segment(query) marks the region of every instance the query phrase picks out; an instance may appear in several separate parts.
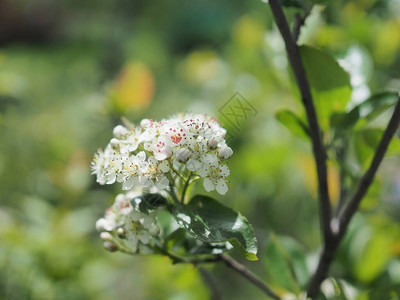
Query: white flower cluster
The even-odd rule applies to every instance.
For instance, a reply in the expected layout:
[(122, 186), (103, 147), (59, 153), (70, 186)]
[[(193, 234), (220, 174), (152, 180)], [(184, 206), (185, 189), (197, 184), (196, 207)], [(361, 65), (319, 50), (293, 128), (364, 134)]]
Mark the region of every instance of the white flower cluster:
[(204, 188), (208, 191), (216, 189), (218, 193), (225, 194), (228, 190), (225, 179), (230, 173), (229, 169), (223, 162), (233, 154), (232, 149), (226, 145), (225, 136), (226, 130), (220, 127), (215, 118), (204, 115), (194, 114), (182, 114), (158, 122), (147, 119), (142, 120), (139, 126), (128, 128), (121, 125), (116, 126), (113, 131), (114, 136), (104, 150), (99, 150), (92, 163), (92, 173), (97, 175), (97, 181), (101, 184), (111, 184), (121, 181), (123, 190), (129, 190), (136, 187), (147, 188), (155, 187), (161, 190), (167, 190), (175, 172), (184, 173), (190, 172), (203, 178)]
[[(96, 229), (100, 232), (100, 236), (104, 243), (104, 247), (108, 250), (112, 251), (121, 250), (127, 250), (131, 252), (136, 252), (149, 243), (153, 239), (157, 237), (160, 231), (155, 218), (155, 212), (146, 214), (138, 210), (138, 206), (140, 203), (140, 198), (135, 198), (138, 194), (134, 192), (129, 192), (131, 193), (117, 195), (114, 203), (106, 212), (103, 218), (99, 219), (96, 223)], [(133, 201), (134, 205), (132, 205), (131, 200)]]

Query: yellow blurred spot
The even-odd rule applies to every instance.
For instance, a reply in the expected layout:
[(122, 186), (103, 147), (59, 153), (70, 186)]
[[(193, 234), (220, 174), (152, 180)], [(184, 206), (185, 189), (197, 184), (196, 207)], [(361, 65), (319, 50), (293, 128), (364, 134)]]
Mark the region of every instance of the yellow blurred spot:
[(374, 57), (377, 62), (383, 65), (390, 65), (395, 59), (398, 53), (400, 46), (400, 20), (389, 20), (377, 28), (376, 34), (374, 34), (375, 40), (373, 52)]
[[(317, 197), (318, 193), (318, 185), (316, 169), (315, 164), (314, 157), (310, 155), (302, 155), (299, 159), (298, 165), (303, 173), (304, 175), (304, 179), (305, 183), (309, 190), (311, 194)], [(340, 180), (338, 168), (334, 165), (328, 163), (328, 186), (331, 203), (335, 204), (338, 201), (340, 192)]]
[(343, 29), (338, 26), (334, 26), (326, 25), (320, 28), (317, 32), (316, 37), (316, 44), (322, 47), (330, 46), (331, 47), (340, 46), (348, 40), (348, 38), (346, 34), (343, 30)]
[(234, 28), (233, 35), (236, 42), (241, 46), (245, 48), (254, 48), (262, 44), (264, 35), (265, 34), (265, 30), (262, 25), (256, 20), (248, 16), (243, 16), (237, 23)]
[(392, 255), (396, 256), (400, 256), (400, 241), (397, 241), (393, 242), (393, 243), (391, 247), (391, 251)]
[(149, 106), (153, 98), (155, 90), (155, 81), (154, 76), (150, 69), (145, 64), (140, 62), (131, 61), (126, 63), (114, 84), (113, 84), (111, 92), (111, 99), (117, 110), (121, 112), (143, 110)]
[(350, 2), (346, 5), (344, 7), (341, 14), (347, 21), (350, 21), (355, 18), (357, 19), (362, 17), (366, 14), (365, 10), (360, 8), (360, 3), (355, 3), (355, 1), (351, 1), (353, 2)]
[(207, 50), (202, 50), (193, 52), (187, 57), (181, 66), (180, 70), (180, 74), (182, 78), (193, 84), (200, 84), (211, 79), (215, 76), (218, 71), (219, 65), (219, 60), (217, 56), (213, 51)]

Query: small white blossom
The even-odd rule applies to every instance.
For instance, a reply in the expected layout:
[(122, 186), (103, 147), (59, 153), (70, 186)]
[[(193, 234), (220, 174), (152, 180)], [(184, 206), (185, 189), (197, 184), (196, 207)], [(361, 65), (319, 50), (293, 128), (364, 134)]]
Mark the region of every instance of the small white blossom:
[(215, 138), (213, 138), (209, 140), (207, 144), (208, 144), (208, 147), (212, 150), (213, 150), (217, 149), (218, 145), (218, 140)]
[(225, 165), (220, 165), (216, 156), (212, 154), (207, 154), (203, 156), (204, 163), (202, 167), (199, 171), (199, 175), (204, 178), (203, 183), (204, 188), (209, 192), (216, 189), (219, 194), (224, 195), (228, 190), (225, 179), (230, 173), (229, 168)]
[(226, 146), (224, 146), (220, 148), (218, 152), (218, 156), (223, 159), (227, 159), (231, 157), (233, 153), (233, 151), (230, 147)]
[(128, 133), (128, 129), (125, 127), (121, 125), (117, 125), (113, 130), (113, 134), (115, 138), (119, 139), (123, 137)]
[(186, 163), (191, 155), (191, 151), (186, 148), (181, 148), (176, 151), (175, 156), (176, 160), (181, 163)]

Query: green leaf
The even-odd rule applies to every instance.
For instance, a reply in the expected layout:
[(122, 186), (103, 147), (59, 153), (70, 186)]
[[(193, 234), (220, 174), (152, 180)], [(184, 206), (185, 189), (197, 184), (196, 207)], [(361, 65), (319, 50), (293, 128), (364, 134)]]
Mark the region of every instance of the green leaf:
[(131, 199), (131, 202), (133, 206), (137, 208), (142, 212), (146, 213), (152, 210), (154, 210), (158, 208), (165, 207), (168, 205), (168, 200), (159, 194), (147, 193), (135, 198)]
[(257, 260), (257, 251), (258, 247), (252, 226), (245, 217), (211, 198), (206, 196), (195, 195), (187, 205), (182, 205), (171, 207), (171, 211), (180, 227), (196, 238), (206, 243), (215, 243), (228, 242), (237, 250), (249, 260)]
[(289, 110), (281, 110), (276, 113), (276, 117), (278, 121), (284, 125), (290, 132), (296, 136), (304, 138), (308, 138), (309, 136), (309, 129), (307, 125), (293, 112)]
[(264, 251), (266, 268), (271, 277), (277, 284), (286, 289), (296, 293), (299, 293), (306, 284), (309, 277), (309, 272), (306, 263), (305, 251), (299, 243), (293, 239), (288, 237), (279, 237), (272, 235), (267, 245), (265, 252)]
[(365, 282), (369, 282), (374, 280), (378, 276), (385, 270), (387, 264), (391, 257), (391, 252), (392, 238), (389, 236), (381, 232), (372, 235), (367, 241), (364, 246), (360, 255), (355, 258), (354, 274), (360, 281)]
[(348, 134), (350, 130), (352, 130), (354, 126), (357, 122), (359, 120), (359, 116), (358, 111), (353, 110), (348, 113), (333, 113), (330, 118), (330, 126), (333, 131), (335, 135), (335, 137), (339, 137), (343, 135), (344, 134)]
[(173, 232), (166, 237), (164, 241), (164, 246), (166, 250), (170, 252), (181, 256), (194, 255), (200, 255), (219, 254), (228, 251), (229, 249), (225, 243), (213, 244), (213, 245), (199, 241), (192, 236), (186, 231), (182, 228), (178, 228)]
[(332, 113), (336, 112), (345, 111), (347, 104), (351, 97), (352, 90), (351, 88), (349, 75), (338, 63), (334, 57), (322, 51), (312, 47), (303, 45), (299, 47), (303, 63), (304, 64), (314, 100), (318, 116), (323, 128), (327, 128), (329, 124), (329, 118)]

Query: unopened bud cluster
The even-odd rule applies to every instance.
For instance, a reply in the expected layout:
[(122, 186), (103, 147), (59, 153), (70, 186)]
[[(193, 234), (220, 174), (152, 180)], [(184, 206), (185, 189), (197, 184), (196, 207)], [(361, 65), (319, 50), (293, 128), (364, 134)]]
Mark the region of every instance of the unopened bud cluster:
[(136, 197), (136, 193), (131, 192), (126, 194), (119, 194), (115, 199), (114, 203), (106, 212), (103, 218), (99, 219), (96, 223), (96, 228), (100, 233), (100, 237), (104, 242), (103, 244), (106, 249), (110, 251), (125, 250), (135, 253), (139, 251), (158, 237), (160, 230), (155, 217), (155, 213), (146, 214), (138, 210), (141, 199)]
[(203, 186), (208, 191), (216, 189), (218, 193), (225, 194), (228, 190), (225, 179), (230, 173), (229, 169), (225, 164), (225, 160), (231, 157), (233, 150), (226, 145), (225, 136), (226, 130), (220, 127), (215, 118), (200, 114), (181, 114), (158, 122), (153, 120), (145, 119), (141, 121), (140, 125), (130, 128), (119, 125), (114, 128), (113, 132), (114, 136), (104, 150), (98, 150), (91, 165), (92, 171), (97, 177), (97, 181), (101, 184), (112, 184), (119, 181), (125, 191), (134, 188), (150, 188), (155, 187), (160, 190), (168, 190), (175, 172), (184, 173), (190, 172), (203, 178)]

